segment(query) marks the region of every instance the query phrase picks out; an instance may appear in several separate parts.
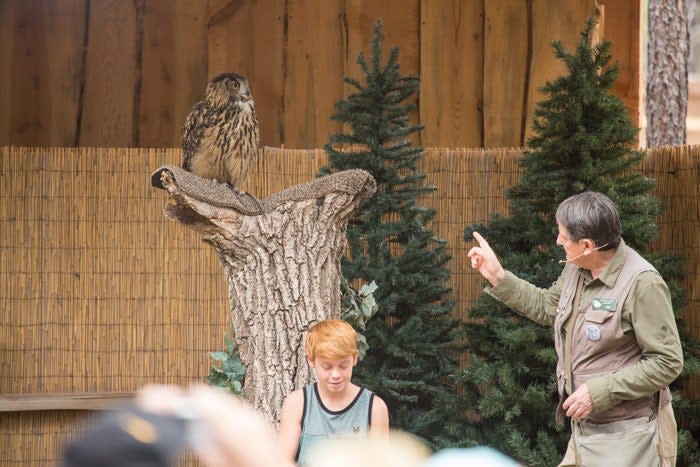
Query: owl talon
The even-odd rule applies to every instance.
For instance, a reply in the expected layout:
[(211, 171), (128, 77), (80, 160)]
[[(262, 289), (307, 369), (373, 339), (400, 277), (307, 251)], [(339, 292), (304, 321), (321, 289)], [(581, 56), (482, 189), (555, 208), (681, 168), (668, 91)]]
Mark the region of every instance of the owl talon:
[(262, 205), (260, 203), (258, 199), (254, 196), (244, 191), (242, 191), (234, 190), (238, 198), (246, 197), (250, 199), (257, 207), (260, 213), (264, 212), (263, 211)]

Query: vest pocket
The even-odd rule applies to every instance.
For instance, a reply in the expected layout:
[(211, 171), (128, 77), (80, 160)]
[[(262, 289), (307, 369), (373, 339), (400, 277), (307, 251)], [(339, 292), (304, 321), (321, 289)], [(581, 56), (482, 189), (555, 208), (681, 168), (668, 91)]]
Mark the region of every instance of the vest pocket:
[(585, 315), (585, 320), (593, 322), (593, 323), (602, 324), (608, 321), (615, 314), (605, 310), (589, 310)]
[(659, 466), (659, 460), (657, 446), (657, 420), (649, 421), (644, 418), (598, 425), (585, 423), (581, 426), (574, 426), (575, 432), (574, 440), (583, 466), (598, 466), (602, 465), (619, 466)]
[(578, 332), (578, 338), (583, 344), (583, 348), (584, 354), (590, 354), (590, 352), (598, 352), (613, 348), (616, 344), (614, 340), (618, 326), (616, 320), (612, 319), (615, 314), (604, 310), (589, 310), (584, 316)]

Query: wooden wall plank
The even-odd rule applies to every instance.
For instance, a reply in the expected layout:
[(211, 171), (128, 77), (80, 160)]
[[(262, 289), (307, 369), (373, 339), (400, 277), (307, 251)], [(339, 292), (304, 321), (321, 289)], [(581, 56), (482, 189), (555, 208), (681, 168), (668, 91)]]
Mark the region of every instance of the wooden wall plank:
[[(624, 100), (636, 124), (640, 122), (640, 61), (642, 8), (637, 0), (542, 0), (527, 2), (512, 0), (386, 0), (379, 2), (368, 0), (172, 0), (61, 0), (7, 0), (0, 3), (0, 63), (6, 64), (0, 72), (0, 144), (38, 146), (179, 147), (182, 124), (192, 105), (202, 97), (208, 78), (222, 71), (235, 71), (249, 77), (256, 99), (264, 146), (318, 147), (326, 142), (329, 134), (343, 127), (330, 120), (334, 104), (350, 90), (342, 83), (342, 75), (359, 76), (356, 60), (359, 51), (369, 52), (372, 26), (378, 16), (385, 22), (385, 48), (399, 45), (402, 74), (421, 74), (420, 120), (427, 128), (417, 137), (424, 146), (516, 146), (524, 140), (518, 120), (527, 119), (541, 97), (537, 89), (564, 70), (554, 58), (550, 41), (561, 38), (570, 49), (598, 3), (608, 12), (602, 35), (614, 42), (613, 56), (622, 67), (614, 92)], [(524, 74), (522, 57), (531, 31), (531, 60)], [(522, 25), (528, 13), (532, 24)], [(527, 83), (519, 75), (529, 76)]]
[(48, 100), (47, 87), (49, 80), (46, 71), (46, 62), (42, 59), (46, 51), (46, 30), (41, 21), (46, 6), (41, 2), (13, 3), (10, 13), (11, 19), (10, 23), (14, 36), (13, 47), (11, 51), (11, 60), (12, 66), (7, 68), (10, 73), (9, 99), (10, 117), (10, 140), (19, 145), (28, 145), (34, 143), (38, 145), (47, 145), (46, 129), (50, 125), (46, 115), (42, 113), (42, 104)]
[[(175, 36), (179, 35), (174, 28), (176, 11), (171, 0), (150, 0), (144, 4), (143, 25), (142, 66), (141, 72), (142, 76), (138, 122), (138, 138), (137, 145), (141, 147), (176, 146), (172, 131), (177, 122), (183, 122), (183, 116), (175, 115), (174, 101), (169, 98), (174, 95), (177, 84), (174, 80), (174, 73), (176, 58), (180, 51), (176, 49)], [(179, 31), (180, 35), (186, 31)]]
[(207, 83), (207, 5), (203, 2), (193, 2), (189, 0), (150, 0), (145, 3), (142, 57), (142, 83), (140, 92), (138, 147), (181, 147), (181, 130), (186, 117), (194, 103), (201, 99)]
[(77, 127), (80, 108), (80, 96), (81, 80), (84, 73), (83, 52), (87, 23), (86, 18), (87, 0), (73, 0), (59, 1), (46, 0), (45, 19), (48, 31), (46, 44), (48, 72), (50, 83), (45, 83), (43, 87), (48, 87), (49, 101), (43, 110), (48, 114), (49, 126), (48, 131), (48, 146), (74, 146), (77, 141)]
[(12, 144), (11, 134), (12, 122), (12, 108), (11, 103), (12, 89), (12, 79), (17, 70), (13, 64), (13, 52), (15, 45), (14, 20), (15, 4), (11, 2), (0, 2), (0, 42), (3, 46), (0, 49), (0, 87), (0, 102), (5, 104), (0, 106), (0, 145), (5, 145)]
[(236, 71), (229, 68), (229, 63), (230, 59), (228, 49), (232, 48), (240, 53), (246, 54), (239, 51), (240, 47), (239, 43), (232, 44), (228, 37), (231, 28), (227, 28), (228, 20), (231, 16), (236, 14), (243, 5), (242, 1), (236, 2), (229, 0), (209, 0), (207, 4), (207, 32), (208, 50), (207, 76), (212, 77), (221, 72), (228, 71)]
[(277, 0), (244, 0), (235, 2), (234, 9), (218, 1), (210, 3), (209, 52), (209, 77), (224, 72), (233, 72), (243, 75), (248, 79), (254, 97), (261, 133), (261, 146), (274, 146), (279, 147), (282, 143), (282, 110), (284, 43), (284, 26), (285, 18), (284, 3)]
[(85, 25), (84, 11), (85, 5), (84, 0), (68, 0), (64, 2), (53, 2), (49, 0), (32, 0), (25, 2), (3, 2), (1, 13), (2, 17), (4, 63), (12, 65), (3, 67), (0, 84), (3, 107), (2, 125), (5, 142), (19, 145), (74, 146), (77, 119), (83, 36)]
[(79, 146), (97, 146), (128, 147), (136, 145), (134, 138), (137, 119), (134, 114), (136, 110), (135, 96), (139, 84), (138, 29), (138, 12), (135, 3), (118, 0), (92, 0), (90, 4), (84, 97), (79, 142)]
[(528, 55), (529, 32), (528, 9), (526, 2), (519, 0), (501, 0), (496, 2), (485, 2), (484, 36), (484, 139), (483, 144), (484, 148), (509, 147), (522, 147), (526, 123), (524, 114), (525, 94), (529, 76)]
[(481, 147), (482, 143), (483, 69), (483, 3), (479, 1), (443, 0), (421, 0), (421, 23), (420, 68), (421, 74), (420, 119), (425, 128), (422, 135), (423, 146)]
[(551, 45), (552, 41), (559, 40), (568, 52), (572, 52), (580, 38), (580, 32), (585, 29), (587, 18), (595, 14), (595, 0), (550, 0), (541, 2), (532, 2), (532, 49), (529, 74), (530, 78), (528, 91), (527, 105), (525, 111), (528, 119), (526, 129), (525, 140), (532, 136), (531, 123), (532, 113), (537, 103), (545, 97), (539, 90), (548, 80), (552, 80), (566, 72), (565, 64), (554, 57), (554, 50)]
[(175, 80), (178, 84), (173, 97), (174, 101), (175, 126), (172, 130), (173, 147), (181, 147), (181, 134), (185, 119), (194, 104), (200, 100), (207, 85), (208, 71), (208, 46), (207, 5), (204, 1), (177, 0), (175, 4), (176, 13), (175, 18), (176, 29), (175, 49), (179, 54), (174, 71), (175, 75)]
[(365, 59), (370, 57), (372, 35), (376, 20), (381, 17), (383, 23), (384, 39), (383, 43), (384, 53), (387, 54), (392, 47), (399, 47), (399, 62), (401, 66), (401, 73), (405, 75), (419, 73), (419, 55), (420, 51), (419, 36), (419, 24), (420, 6), (418, 0), (387, 0), (380, 2), (373, 0), (347, 0), (345, 6), (345, 13), (347, 24), (347, 43), (345, 72), (354, 76), (360, 71), (357, 59), (360, 52), (364, 53)]
[(642, 105), (641, 99), (642, 53), (642, 20), (643, 14), (640, 0), (608, 0), (603, 2), (604, 19), (603, 37), (613, 43), (612, 51), (613, 57), (612, 62), (618, 62), (620, 72), (612, 91), (624, 101), (634, 125), (639, 127), (641, 123)]
[(288, 30), (286, 68), (286, 79), (284, 85), (284, 115), (283, 119), (284, 133), (283, 142), (286, 148), (310, 148), (319, 147), (326, 143), (330, 134), (340, 131), (341, 125), (329, 118), (334, 112), (334, 103), (343, 98), (344, 53), (337, 53), (344, 49), (344, 39), (343, 0), (288, 0)]
[[(367, 61), (371, 56), (371, 43), (373, 36), (373, 29), (378, 18), (382, 18), (384, 34), (382, 64), (386, 63), (391, 48), (399, 47), (399, 62), (402, 75), (417, 75), (421, 72), (419, 68), (420, 42), (420, 7), (419, 0), (387, 0), (380, 2), (373, 0), (347, 0), (345, 4), (345, 15), (347, 26), (347, 43), (344, 75), (360, 79), (362, 71), (356, 61), (361, 51)], [(419, 112), (417, 108), (410, 116), (410, 123), (419, 124)], [(354, 92), (353, 88), (345, 85), (345, 98), (349, 92)], [(412, 99), (405, 102), (418, 102), (418, 92)], [(413, 138), (415, 143), (420, 143), (420, 133)]]
[(86, 393), (75, 392), (71, 393), (47, 393), (25, 394), (6, 394), (0, 395), (0, 412), (17, 412), (49, 410), (53, 411), (62, 410), (112, 410), (116, 406), (125, 404), (131, 401), (136, 394), (132, 392), (114, 392)]

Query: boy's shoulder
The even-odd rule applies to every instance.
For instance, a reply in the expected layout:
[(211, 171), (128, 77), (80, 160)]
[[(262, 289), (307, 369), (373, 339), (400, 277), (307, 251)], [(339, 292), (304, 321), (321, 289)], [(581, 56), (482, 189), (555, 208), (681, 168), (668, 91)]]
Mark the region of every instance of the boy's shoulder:
[(296, 389), (287, 394), (283, 401), (283, 406), (288, 406), (296, 408), (302, 410), (304, 406), (306, 395), (307, 388), (313, 387), (313, 384), (309, 384)]
[(369, 388), (365, 386), (356, 385), (358, 389), (365, 393), (371, 394), (373, 395), (375, 399), (381, 399), (376, 392)]
[(281, 411), (283, 418), (292, 417), (295, 419), (300, 418), (304, 408), (304, 388), (300, 388), (292, 391), (283, 400)]
[(287, 394), (285, 398), (285, 402), (290, 401), (303, 400), (304, 395), (305, 387), (303, 387), (294, 390)]

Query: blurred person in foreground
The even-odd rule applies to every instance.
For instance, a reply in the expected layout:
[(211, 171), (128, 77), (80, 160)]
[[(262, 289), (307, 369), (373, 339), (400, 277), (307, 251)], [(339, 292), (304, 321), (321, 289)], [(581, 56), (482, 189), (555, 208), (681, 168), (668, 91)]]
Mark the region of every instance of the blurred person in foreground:
[(504, 270), (487, 241), (476, 231), (473, 235), (478, 244), (467, 252), (472, 264), (490, 284), (485, 292), (533, 321), (553, 327), (557, 357), (557, 379), (560, 402), (557, 408), (557, 421), (564, 422), (564, 414), (571, 418), (571, 437), (561, 466), (597, 465), (634, 466), (675, 466), (677, 432), (668, 386), (681, 372), (683, 364), (682, 349), (672, 309), (669, 289), (657, 271), (620, 237), (621, 225), (618, 212), (612, 201), (600, 193), (587, 191), (567, 198), (557, 207), (556, 218), (559, 233), (556, 242), (566, 252), (565, 269), (549, 289), (539, 288)]
[[(178, 456), (190, 450), (207, 467), (289, 467), (293, 464), (278, 451), (273, 428), (243, 400), (212, 386), (198, 385), (185, 389), (176, 386), (150, 385), (139, 390), (131, 403), (99, 415), (84, 432), (68, 442), (63, 453), (64, 467), (169, 467), (177, 465)], [(447, 449), (432, 455), (426, 445), (416, 437), (402, 431), (391, 431), (380, 437), (361, 437), (353, 436), (321, 440), (309, 449), (306, 462), (307, 467), (457, 467), (468, 466), (491, 467), (518, 467), (516, 463), (499, 452), (489, 448)]]
[(353, 384), (351, 380), (353, 369), (358, 360), (357, 334), (350, 324), (342, 320), (332, 319), (318, 322), (308, 332), (305, 345), (306, 358), (318, 381), (290, 393), (283, 402), (278, 437), (278, 445), (285, 458), (303, 465), (311, 448), (320, 441), (338, 437), (385, 437), (389, 431), (389, 415), (385, 402), (371, 391)]
[(148, 385), (139, 390), (133, 402), (98, 416), (88, 429), (67, 443), (63, 455), (64, 467), (168, 467), (174, 465), (178, 455), (188, 451), (194, 452), (206, 467), (288, 467), (292, 464), (285, 460), (275, 448), (275, 431), (259, 414), (243, 400), (213, 386), (197, 385), (184, 389), (176, 386)]
[(393, 430), (383, 437), (329, 439), (319, 443), (310, 450), (305, 465), (309, 467), (353, 467), (357, 466), (374, 467), (519, 467), (517, 463), (497, 450), (484, 446), (469, 448), (454, 448), (444, 449), (432, 455), (426, 445), (416, 437), (405, 432)]

